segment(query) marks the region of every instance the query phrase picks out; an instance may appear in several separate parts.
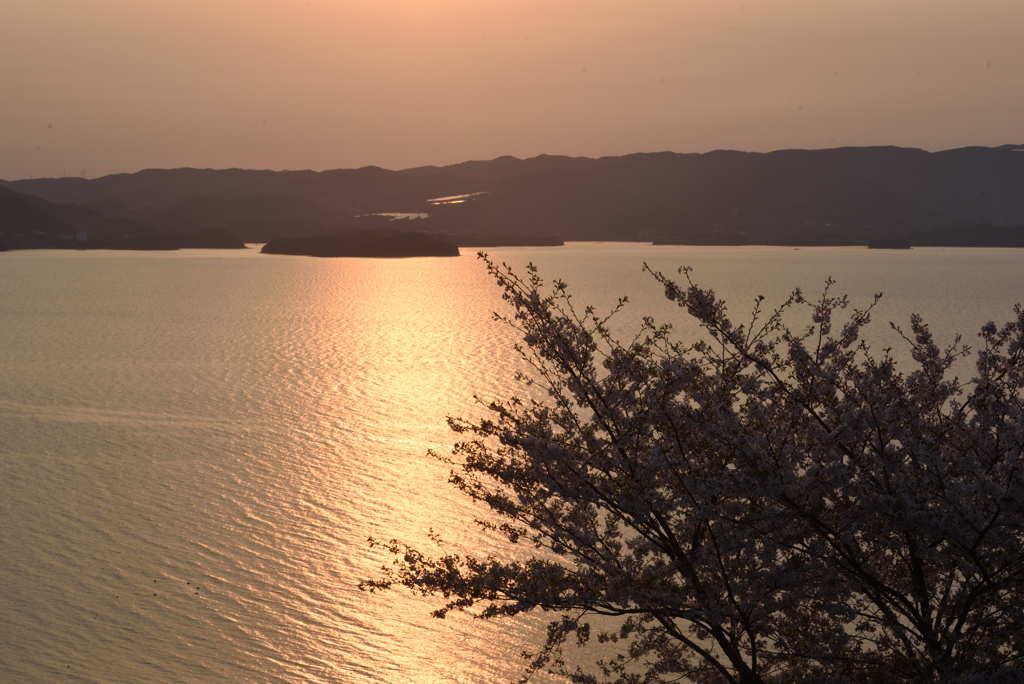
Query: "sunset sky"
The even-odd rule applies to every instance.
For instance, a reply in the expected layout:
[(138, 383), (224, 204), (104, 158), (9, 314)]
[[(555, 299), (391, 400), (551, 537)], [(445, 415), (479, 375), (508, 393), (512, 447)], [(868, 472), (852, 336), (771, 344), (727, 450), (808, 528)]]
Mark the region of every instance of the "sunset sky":
[(90, 177), (154, 167), (322, 169), (375, 165), (393, 169), (512, 155), (525, 158), (543, 153), (590, 157), (665, 150), (684, 152), (889, 145), (934, 149), (1024, 142), (1024, 0), (178, 0), (4, 0), (0, 20), (0, 179), (81, 174)]

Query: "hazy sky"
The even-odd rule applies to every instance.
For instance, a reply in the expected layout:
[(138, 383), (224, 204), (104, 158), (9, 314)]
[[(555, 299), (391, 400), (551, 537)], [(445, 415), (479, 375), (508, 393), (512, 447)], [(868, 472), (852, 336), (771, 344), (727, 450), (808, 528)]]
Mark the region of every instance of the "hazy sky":
[(894, 144), (932, 150), (1024, 142), (1024, 0), (240, 0), (0, 0), (0, 178), (105, 174), (159, 167), (322, 169), (374, 165), (393, 168), (545, 153), (584, 156), (616, 155), (642, 151), (768, 150)]

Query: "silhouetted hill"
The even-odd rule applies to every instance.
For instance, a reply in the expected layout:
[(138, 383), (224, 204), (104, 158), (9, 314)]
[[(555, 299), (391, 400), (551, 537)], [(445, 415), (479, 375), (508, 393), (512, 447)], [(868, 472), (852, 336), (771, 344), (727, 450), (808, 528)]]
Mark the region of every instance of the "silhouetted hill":
[[(94, 179), (40, 179), (7, 183), (9, 187), (55, 202), (74, 202), (108, 210), (156, 230), (222, 228), (250, 241), (315, 235), (347, 228), (368, 229), (399, 226), (387, 214), (416, 214), (415, 230), (452, 236), (472, 236), (484, 243), (497, 236), (543, 236), (550, 240), (641, 240), (694, 244), (860, 244), (910, 234), (929, 240), (956, 226), (989, 226), (1013, 230), (1024, 223), (1024, 147), (1011, 145), (994, 148), (973, 147), (933, 153), (897, 147), (842, 148), (827, 150), (785, 150), (768, 153), (719, 151), (702, 154), (650, 153), (592, 159), (544, 155), (524, 160), (511, 157), (392, 171), (376, 168), (331, 171), (153, 170)], [(981, 241), (998, 238), (978, 227), (978, 231)]]
[(175, 231), (155, 230), (121, 216), (106, 216), (98, 211), (70, 204), (57, 205), (37, 197), (13, 191), (0, 185), (0, 244), (6, 249), (125, 249), (162, 250), (186, 248), (245, 248), (245, 244), (226, 231), (214, 228), (206, 228), (196, 231)]
[(450, 230), (473, 226), (500, 231), (553, 232), (569, 239), (652, 239), (707, 244), (777, 243), (864, 244), (876, 235), (933, 229), (964, 223), (986, 223), (1008, 226), (1024, 223), (1024, 153), (1014, 146), (997, 148), (968, 148), (937, 153), (890, 147), (806, 151), (792, 150), (763, 154), (724, 151), (701, 154), (652, 153), (586, 160), (553, 157), (519, 161), (509, 158), (497, 159), (489, 170), (481, 161), (439, 169), (421, 168), (412, 172), (446, 174), (473, 167), (489, 178), (488, 193), (463, 204), (435, 208), (425, 228)]
[(38, 248), (64, 248), (81, 246), (77, 236), (80, 230), (95, 236), (108, 236), (126, 231), (135, 233), (140, 227), (123, 219), (109, 217), (93, 210), (69, 204), (58, 205), (34, 196), (13, 191), (5, 187), (0, 187), (0, 236), (9, 249)]
[(14, 233), (22, 233), (28, 231), (41, 231), (50, 233), (71, 232), (71, 225), (58, 215), (56, 211), (49, 208), (50, 203), (44, 202), (38, 198), (13, 191), (5, 187), (0, 186), (0, 234), (10, 235)]

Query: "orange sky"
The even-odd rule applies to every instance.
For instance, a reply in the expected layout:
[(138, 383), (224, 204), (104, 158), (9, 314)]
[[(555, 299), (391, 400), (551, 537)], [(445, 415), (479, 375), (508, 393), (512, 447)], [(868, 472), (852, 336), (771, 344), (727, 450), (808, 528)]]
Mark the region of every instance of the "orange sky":
[(937, 150), (963, 146), (1024, 143), (1024, 0), (284, 0), (3, 0), (0, 29), (0, 179), (82, 174), (91, 177), (152, 167), (323, 169), (375, 165), (394, 169), (511, 155), (557, 154), (595, 156), (647, 151), (767, 150), (889, 144)]

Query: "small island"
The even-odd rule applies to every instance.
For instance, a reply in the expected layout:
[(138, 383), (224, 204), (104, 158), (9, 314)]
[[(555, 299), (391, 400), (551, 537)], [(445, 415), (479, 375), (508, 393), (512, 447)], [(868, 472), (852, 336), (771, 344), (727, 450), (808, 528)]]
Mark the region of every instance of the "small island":
[(423, 233), (411, 232), (368, 231), (348, 231), (310, 237), (283, 238), (270, 241), (262, 249), (260, 253), (323, 257), (403, 258), (412, 257), (443, 257), (460, 256), (459, 248), (452, 242), (437, 239)]

